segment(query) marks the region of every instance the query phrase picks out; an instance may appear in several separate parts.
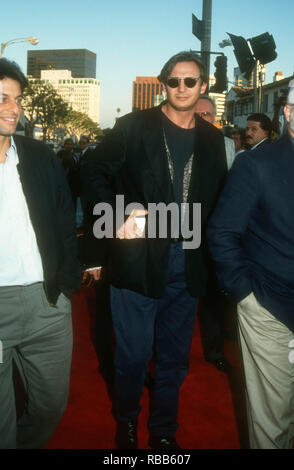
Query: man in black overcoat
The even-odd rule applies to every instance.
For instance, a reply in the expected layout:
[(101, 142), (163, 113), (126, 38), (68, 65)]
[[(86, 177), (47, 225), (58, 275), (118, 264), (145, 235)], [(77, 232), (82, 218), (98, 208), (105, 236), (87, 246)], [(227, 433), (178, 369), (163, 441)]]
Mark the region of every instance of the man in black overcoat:
[[(195, 104), (200, 94), (205, 92), (207, 80), (203, 63), (194, 52), (182, 52), (172, 57), (164, 66), (159, 77), (164, 86), (167, 98), (159, 107), (131, 113), (117, 120), (114, 127), (83, 166), (83, 177), (88, 199), (97, 204), (95, 211), (100, 217), (94, 229), (95, 236), (107, 239), (108, 249), (105, 256), (110, 284), (111, 308), (116, 342), (115, 359), (115, 378), (117, 422), (116, 440), (119, 448), (137, 448), (137, 422), (147, 365), (155, 349), (156, 373), (149, 425), (150, 434), (149, 443), (151, 448), (170, 449), (179, 447), (175, 439), (180, 388), (188, 372), (189, 354), (193, 334), (198, 297), (205, 294), (207, 281), (206, 242), (201, 237), (226, 173), (226, 160), (223, 136), (217, 129), (194, 114)], [(95, 278), (99, 279), (99, 269), (93, 271)], [(154, 206), (159, 210), (154, 217)], [(103, 256), (99, 259), (103, 265)]]

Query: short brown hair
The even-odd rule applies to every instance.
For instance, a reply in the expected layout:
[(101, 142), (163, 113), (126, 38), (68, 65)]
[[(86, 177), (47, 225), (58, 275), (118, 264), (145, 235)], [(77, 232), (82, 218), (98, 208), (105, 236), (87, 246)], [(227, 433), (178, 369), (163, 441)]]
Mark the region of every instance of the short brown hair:
[(195, 53), (191, 51), (183, 51), (171, 57), (166, 63), (162, 69), (158, 78), (159, 81), (165, 84), (173, 69), (177, 63), (184, 62), (194, 62), (198, 67), (200, 71), (200, 76), (203, 83), (208, 83), (208, 78), (205, 66), (200, 57)]

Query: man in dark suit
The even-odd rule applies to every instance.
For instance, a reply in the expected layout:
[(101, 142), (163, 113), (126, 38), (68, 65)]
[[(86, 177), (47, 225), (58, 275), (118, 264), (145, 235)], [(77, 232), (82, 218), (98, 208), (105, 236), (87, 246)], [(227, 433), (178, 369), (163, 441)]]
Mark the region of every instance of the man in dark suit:
[[(224, 353), (224, 330), (225, 316), (229, 307), (227, 300), (218, 289), (216, 278), (212, 268), (210, 278), (208, 284), (207, 295), (202, 299), (199, 311), (199, 318), (203, 347), (204, 356), (206, 361), (214, 364), (217, 369), (223, 372), (229, 372), (231, 368), (229, 363), (226, 359)], [(197, 101), (195, 108), (195, 112), (203, 119), (214, 125), (216, 118), (216, 106), (214, 101), (207, 95), (201, 95)], [(231, 138), (224, 136), (226, 153), (227, 165), (228, 171), (231, 167), (235, 157), (235, 149), (233, 140)]]
[(288, 123), (288, 132), (277, 141), (237, 157), (229, 175), (224, 189), (209, 225), (208, 233), (210, 250), (215, 261), (220, 287), (238, 303), (238, 320), (245, 375), (250, 444), (252, 448), (292, 448), (294, 435), (294, 369), (289, 348), (294, 345), (294, 176), (294, 89), (288, 98), (288, 102), (284, 109), (285, 118)]
[[(0, 448), (43, 448), (57, 426), (67, 403), (72, 347), (71, 298), (73, 291), (79, 287), (81, 278), (80, 265), (77, 258), (77, 251), (73, 205), (65, 174), (57, 157), (45, 144), (14, 134), (21, 115), (22, 92), (28, 82), (16, 64), (4, 59), (0, 59), (0, 263), (0, 337), (3, 354), (0, 359)], [(14, 359), (18, 365), (27, 393), (27, 401), (23, 414), (17, 422), (12, 373)]]
[[(137, 422), (147, 366), (153, 354), (155, 344), (156, 370), (154, 390), (149, 426), (150, 432), (149, 446), (153, 448), (170, 449), (179, 447), (175, 438), (180, 387), (187, 375), (190, 349), (197, 307), (197, 298), (205, 293), (207, 278), (205, 239), (200, 245), (200, 235), (215, 204), (217, 196), (226, 173), (226, 160), (223, 136), (217, 129), (194, 114), (194, 108), (199, 95), (205, 91), (207, 80), (203, 64), (197, 55), (191, 52), (182, 52), (171, 58), (164, 66), (159, 77), (165, 87), (167, 99), (161, 106), (129, 114), (117, 120), (113, 130), (104, 139), (83, 167), (85, 187), (88, 191), (88, 197), (94, 202), (104, 202), (115, 211), (115, 220), (121, 219), (121, 204), (129, 215), (108, 232), (109, 243), (107, 270), (111, 285), (111, 308), (116, 342), (115, 359), (115, 383), (117, 402), (117, 444), (119, 448), (137, 448)], [(178, 232), (176, 226), (181, 219), (186, 221), (189, 213), (190, 226), (196, 228), (191, 236), (183, 226)], [(153, 207), (161, 204), (162, 209), (169, 207), (174, 214), (151, 216)], [(199, 208), (196, 203), (201, 203), (201, 223), (195, 212)], [(136, 206), (124, 208), (133, 202)], [(106, 226), (111, 216), (105, 219)], [(145, 237), (142, 229), (145, 222)], [(99, 270), (94, 275), (99, 279)]]
[(255, 113), (247, 117), (246, 138), (246, 143), (250, 146), (250, 150), (254, 150), (258, 146), (260, 146), (271, 143), (272, 123), (269, 117), (263, 113)]
[(74, 145), (74, 141), (70, 138), (65, 139), (63, 148), (57, 152), (58, 159), (59, 158), (64, 169), (66, 174), (68, 183), (71, 191), (74, 206), (76, 209), (77, 202), (77, 198), (80, 194), (80, 185), (79, 170), (78, 165), (74, 157), (74, 150), (73, 152)]

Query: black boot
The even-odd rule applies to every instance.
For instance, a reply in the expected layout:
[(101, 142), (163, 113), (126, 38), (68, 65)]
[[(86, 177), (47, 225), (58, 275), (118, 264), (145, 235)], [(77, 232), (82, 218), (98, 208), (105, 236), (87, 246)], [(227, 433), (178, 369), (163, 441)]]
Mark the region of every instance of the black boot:
[(120, 420), (117, 424), (116, 438), (117, 448), (120, 449), (138, 449), (137, 432), (137, 421), (121, 422)]
[(180, 447), (174, 437), (160, 437), (158, 436), (150, 435), (149, 442), (148, 441), (149, 446), (153, 449), (180, 449)]

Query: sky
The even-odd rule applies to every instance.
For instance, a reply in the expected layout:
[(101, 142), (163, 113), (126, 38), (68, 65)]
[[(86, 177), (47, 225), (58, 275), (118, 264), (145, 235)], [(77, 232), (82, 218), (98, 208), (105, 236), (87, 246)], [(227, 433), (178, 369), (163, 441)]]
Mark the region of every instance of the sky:
[[(4, 43), (12, 39), (35, 36), (40, 40), (36, 47), (25, 42), (8, 46), (5, 50), (5, 57), (18, 63), (26, 74), (27, 49), (87, 49), (97, 54), (97, 70), (96, 77), (100, 82), (100, 128), (112, 127), (117, 116), (121, 116), (131, 111), (132, 103), (132, 82), (139, 76), (157, 76), (165, 63), (171, 56), (182, 50), (201, 50), (201, 43), (192, 33), (192, 13), (202, 20), (202, 0), (51, 0), (45, 3), (38, 0), (14, 0), (0, 5), (0, 42)], [(242, 36), (247, 39), (268, 32), (274, 36), (278, 56), (274, 61), (266, 66), (266, 83), (271, 82), (276, 71), (282, 71), (286, 78), (294, 73), (294, 54), (291, 50), (293, 35), (294, 0), (212, 0), (212, 26), (211, 51), (226, 53), (228, 60), (228, 79), (233, 82), (233, 68), (238, 66), (232, 47), (220, 48), (219, 43), (224, 39), (228, 39), (227, 32)], [(216, 56), (211, 56), (210, 73), (214, 72), (214, 61)]]

